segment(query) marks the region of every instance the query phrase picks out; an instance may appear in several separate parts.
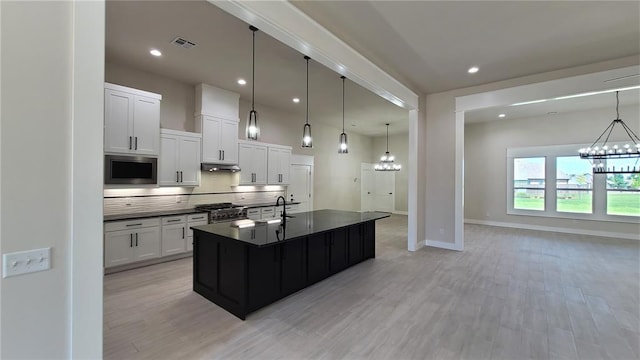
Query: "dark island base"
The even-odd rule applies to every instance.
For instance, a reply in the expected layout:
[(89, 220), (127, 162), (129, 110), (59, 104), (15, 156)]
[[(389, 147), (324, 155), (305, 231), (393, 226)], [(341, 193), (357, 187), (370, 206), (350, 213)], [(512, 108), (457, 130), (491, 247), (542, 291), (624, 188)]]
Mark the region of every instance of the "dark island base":
[(369, 258), (375, 258), (375, 221), (369, 221), (321, 233), (314, 234), (267, 247), (255, 247), (226, 237), (199, 231), (194, 231), (194, 252), (193, 285), (196, 292), (243, 320), (248, 314)]

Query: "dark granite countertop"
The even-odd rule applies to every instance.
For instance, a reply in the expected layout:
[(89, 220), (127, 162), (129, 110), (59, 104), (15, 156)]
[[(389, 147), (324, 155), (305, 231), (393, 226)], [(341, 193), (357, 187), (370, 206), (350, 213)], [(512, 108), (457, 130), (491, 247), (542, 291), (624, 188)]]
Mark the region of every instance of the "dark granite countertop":
[(348, 226), (389, 217), (391, 213), (377, 212), (358, 212), (334, 210), (319, 210), (310, 212), (296, 213), (284, 223), (268, 224), (257, 224), (252, 227), (240, 228), (234, 227), (229, 223), (222, 223), (205, 225), (193, 227), (194, 231), (200, 231), (217, 235), (240, 241), (254, 246), (261, 247), (273, 245), (298, 238), (328, 231)]
[(198, 211), (193, 208), (188, 209), (168, 210), (158, 211), (142, 212), (136, 213), (122, 214), (104, 215), (104, 221), (107, 222), (111, 221), (128, 220), (154, 217), (167, 216), (182, 215), (198, 213), (202, 213), (204, 211)]

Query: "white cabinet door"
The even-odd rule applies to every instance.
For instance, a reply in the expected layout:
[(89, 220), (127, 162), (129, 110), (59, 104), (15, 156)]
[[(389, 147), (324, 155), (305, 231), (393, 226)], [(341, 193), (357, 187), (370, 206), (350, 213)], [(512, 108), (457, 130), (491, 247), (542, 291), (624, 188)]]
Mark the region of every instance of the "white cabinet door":
[(255, 179), (254, 184), (259, 185), (263, 185), (267, 184), (267, 148), (264, 146), (255, 146), (253, 154), (253, 170), (255, 174)]
[(269, 147), (268, 164), (268, 184), (275, 185), (285, 185), (289, 183), (291, 151), (291, 149), (288, 149), (276, 147)]
[(134, 239), (134, 260), (137, 261), (160, 257), (161, 255), (161, 250), (160, 227), (150, 227), (148, 228), (143, 228), (135, 230)]
[(109, 267), (126, 264), (134, 261), (134, 254), (133, 250), (135, 233), (129, 230), (121, 230), (119, 231), (106, 232), (104, 242), (104, 267)]
[(188, 219), (187, 228), (187, 238), (186, 251), (193, 251), (193, 230), (190, 229), (195, 226), (208, 225), (208, 219), (207, 221), (208, 214), (203, 213), (199, 214), (189, 215)]
[(200, 162), (201, 145), (199, 138), (191, 137), (181, 137), (179, 142), (178, 163), (178, 171), (180, 171), (180, 185), (185, 186), (197, 186), (200, 182)]
[(240, 184), (245, 185), (265, 185), (267, 180), (267, 146), (256, 144), (242, 143), (238, 146), (239, 152), (238, 162), (241, 169), (240, 176)]
[(159, 151), (160, 108), (160, 101), (158, 100), (136, 95), (134, 98), (133, 111), (133, 146), (135, 154), (154, 155), (158, 155)]
[(180, 143), (179, 138), (176, 136), (163, 134), (161, 137), (161, 147), (159, 163), (159, 178), (158, 182), (160, 186), (173, 186), (178, 184), (179, 180), (179, 159), (178, 155)]
[(186, 225), (183, 221), (183, 223), (168, 225), (162, 225), (162, 256), (166, 256), (184, 252), (186, 251), (186, 236), (187, 238), (186, 229)]
[[(220, 144), (221, 128), (221, 119), (209, 116), (202, 116), (200, 120), (201, 121), (202, 145), (202, 163), (220, 163), (222, 156)], [(237, 132), (235, 136), (237, 137)]]
[(118, 153), (128, 153), (132, 151), (133, 147), (133, 113), (133, 109), (134, 95), (115, 90), (105, 89), (104, 110), (104, 151), (107, 153), (111, 152)]
[(233, 120), (221, 120), (220, 139), (220, 149), (222, 152), (222, 163), (229, 164), (238, 164), (238, 122)]

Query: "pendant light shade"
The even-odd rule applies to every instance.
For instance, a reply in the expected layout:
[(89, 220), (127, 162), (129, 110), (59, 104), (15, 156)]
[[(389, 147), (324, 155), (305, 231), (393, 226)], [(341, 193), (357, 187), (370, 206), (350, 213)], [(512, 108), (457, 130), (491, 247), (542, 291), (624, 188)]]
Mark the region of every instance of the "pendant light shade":
[(339, 141), (339, 148), (338, 153), (343, 154), (344, 154), (348, 153), (348, 149), (347, 136), (344, 129), (345, 106), (345, 76), (341, 76), (342, 82), (342, 133), (340, 134)]
[(311, 133), (311, 126), (309, 123), (309, 64), (310, 56), (303, 56), (306, 61), (306, 120), (305, 124), (303, 128), (302, 147), (305, 148), (313, 148), (313, 141)]
[(381, 158), (379, 163), (375, 165), (374, 169), (377, 171), (401, 171), (401, 165), (394, 162), (395, 159), (393, 155), (391, 155), (388, 149), (388, 141), (389, 137), (388, 133), (389, 123), (386, 124), (387, 128), (386, 143), (387, 143), (386, 150), (385, 154)]
[(255, 33), (259, 29), (253, 26), (249, 26), (250, 30), (253, 32), (252, 55), (252, 100), (251, 109), (248, 115), (246, 127), (246, 135), (247, 139), (253, 140), (257, 140), (259, 135), (260, 131), (258, 124), (258, 114), (255, 108)]

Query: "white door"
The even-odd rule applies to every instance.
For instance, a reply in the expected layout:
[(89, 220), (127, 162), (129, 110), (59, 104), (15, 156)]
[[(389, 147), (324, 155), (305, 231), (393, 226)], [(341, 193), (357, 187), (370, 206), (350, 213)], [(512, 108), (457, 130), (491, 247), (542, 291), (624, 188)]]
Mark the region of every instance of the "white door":
[(222, 159), (222, 154), (220, 148), (220, 142), (221, 120), (210, 116), (204, 116), (202, 119), (202, 163), (219, 163)]
[(178, 137), (171, 135), (161, 135), (161, 149), (159, 161), (159, 186), (171, 185), (175, 185), (179, 182), (178, 156), (177, 158), (179, 143)]
[(135, 230), (134, 239), (134, 258), (136, 261), (159, 257), (161, 256), (161, 249), (160, 226), (145, 228)]
[(375, 177), (375, 211), (393, 212), (395, 205), (395, 172), (391, 171), (374, 171)]
[(302, 165), (294, 164), (290, 166), (290, 184), (287, 188), (287, 192), (290, 200), (293, 200), (300, 203), (298, 208), (298, 212), (303, 212), (312, 211), (311, 196), (312, 196), (311, 181), (311, 165)]
[(121, 265), (134, 261), (134, 252), (133, 250), (135, 233), (129, 230), (122, 230), (118, 231), (106, 232), (104, 242), (104, 267), (106, 268), (114, 266)]
[(253, 150), (253, 168), (255, 175), (255, 185), (263, 185), (267, 184), (267, 146), (255, 146)]
[(200, 154), (201, 150), (200, 145), (200, 139), (189, 137), (180, 138), (179, 151), (179, 156), (178, 163), (180, 168), (177, 170), (181, 171), (180, 178), (181, 182), (180, 185), (199, 185), (200, 165)]
[(179, 253), (185, 252), (187, 248), (186, 243), (186, 227), (184, 223), (181, 224), (165, 225), (162, 226), (162, 256), (166, 256), (174, 254)]
[(131, 136), (133, 131), (133, 95), (113, 90), (105, 89), (104, 142), (104, 152), (128, 153), (132, 151), (133, 147), (133, 136)]
[(231, 120), (222, 120), (221, 122), (220, 135), (220, 147), (223, 152), (222, 155), (222, 163), (231, 164), (238, 164), (238, 122)]
[(159, 151), (160, 107), (160, 101), (156, 99), (152, 99), (139, 96), (135, 96), (133, 116), (134, 122), (134, 149), (136, 154), (158, 155)]
[(367, 164), (363, 163), (361, 166), (361, 211), (375, 211), (375, 176), (373, 168), (373, 164)]

